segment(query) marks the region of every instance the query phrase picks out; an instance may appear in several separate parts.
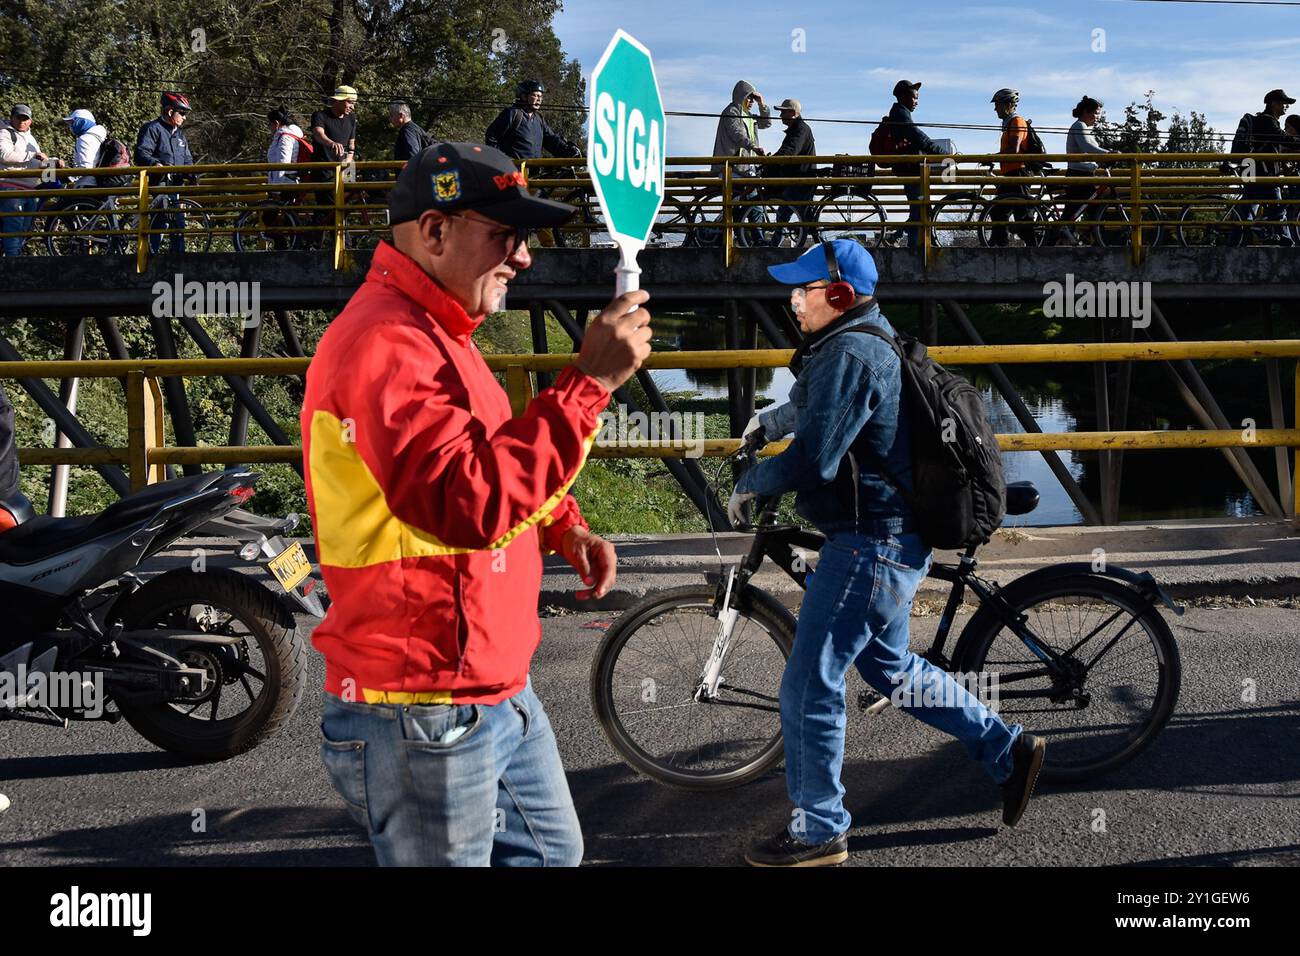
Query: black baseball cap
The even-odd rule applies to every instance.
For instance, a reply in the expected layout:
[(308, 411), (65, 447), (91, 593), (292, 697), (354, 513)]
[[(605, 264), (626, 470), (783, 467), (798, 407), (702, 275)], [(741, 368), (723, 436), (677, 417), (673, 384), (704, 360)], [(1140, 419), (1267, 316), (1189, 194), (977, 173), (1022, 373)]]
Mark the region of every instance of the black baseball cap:
[(1268, 92), (1265, 96), (1265, 104), (1275, 101), (1281, 101), (1287, 104), (1293, 104), (1297, 102), (1295, 98), (1289, 97), (1283, 89), (1275, 89)]
[(434, 143), (410, 160), (400, 173), (389, 197), (389, 218), (392, 225), (415, 220), (426, 210), (451, 212), (470, 209), (505, 225), (533, 229), (555, 226), (568, 221), (577, 211), (575, 206), (532, 196), (528, 193), (526, 179), (505, 154), (492, 147), (468, 143)]
[(918, 90), (922, 87), (922, 82), (913, 82), (903, 79), (898, 81), (893, 89), (893, 94), (897, 97), (913, 90)]

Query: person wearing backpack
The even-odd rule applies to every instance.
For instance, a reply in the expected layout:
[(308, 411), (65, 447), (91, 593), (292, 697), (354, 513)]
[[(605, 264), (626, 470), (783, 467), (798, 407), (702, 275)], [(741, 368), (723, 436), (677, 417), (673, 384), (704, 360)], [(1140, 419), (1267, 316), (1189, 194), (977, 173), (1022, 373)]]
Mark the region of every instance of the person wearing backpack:
[[(1010, 156), (1043, 151), (1041, 142), (1026, 120), (1017, 114), (1020, 93), (1010, 88), (1002, 88), (994, 94), (992, 100), (996, 114), (1002, 121), (1002, 132), (999, 153)], [(1024, 184), (1014, 179), (1031, 175), (1033, 170), (1026, 161), (1005, 158), (1000, 165), (1000, 174), (1013, 180), (997, 185), (996, 197), (1029, 200), (1029, 194)], [(994, 206), (992, 217), (997, 222), (1007, 222), (1011, 216), (1018, 222), (1032, 222), (1032, 213), (1029, 206), (1009, 203), (1001, 203)], [(1008, 242), (1007, 227), (999, 226), (991, 230), (991, 245), (1006, 246)], [(1019, 226), (1016, 234), (1028, 245), (1035, 245), (1031, 226)]]
[[(895, 152), (899, 154), (932, 154), (938, 152), (936, 143), (914, 123), (913, 112), (919, 104), (919, 93), (922, 83), (903, 79), (897, 82), (893, 90), (896, 101), (891, 108), (887, 118), (890, 129), (895, 141)], [(921, 217), (921, 184), (917, 182), (903, 184), (903, 190), (909, 201), (908, 220), (919, 224)], [(900, 164), (894, 166), (893, 171), (898, 176), (919, 177), (921, 172), (920, 164)], [(905, 227), (906, 244), (908, 248), (915, 248), (919, 245), (920, 225)]]
[[(279, 106), (265, 114), (271, 137), (267, 154), (267, 163), (272, 164), (306, 163), (312, 161), (315, 150), (301, 128), (293, 122), (286, 107)], [(268, 175), (268, 184), (296, 183), (300, 181), (300, 172), (295, 170), (269, 170)]]
[(413, 120), (410, 107), (406, 102), (395, 101), (388, 105), (388, 121), (397, 131), (393, 151), (393, 160), (407, 162), (433, 142), (433, 138)]
[(541, 158), (544, 150), (557, 157), (574, 158), (582, 155), (582, 149), (552, 130), (541, 115), (540, 110), (546, 90), (544, 84), (536, 80), (524, 80), (516, 86), (516, 103), (502, 111), (485, 131), (484, 143), (503, 152), (517, 161)]
[[(1002, 788), (1004, 823), (1015, 826), (1027, 804), (1044, 757), (1045, 741), (1007, 724), (942, 670), (908, 651), (908, 622), (912, 600), (933, 559), (908, 500), (914, 488), (913, 443), (918, 440), (918, 411), (905, 400), (903, 363), (893, 343), (894, 330), (874, 299), (878, 271), (868, 250), (852, 240), (836, 240), (810, 249), (795, 261), (767, 269), (777, 281), (792, 287), (791, 302), (805, 336), (790, 366), (797, 376), (788, 403), (756, 415), (744, 432), (756, 445), (794, 433), (787, 450), (756, 463), (742, 478), (728, 504), (729, 516), (738, 524), (749, 499), (797, 491), (797, 511), (827, 536), (800, 610), (797, 633), (781, 684), (780, 703), (788, 794), (795, 808), (787, 826), (747, 850), (746, 861), (755, 866), (837, 865), (847, 859), (847, 833), (851, 823), (840, 778), (844, 747), (846, 673), (854, 666), (869, 685), (924, 722), (957, 738)], [(951, 706), (933, 706), (936, 697)]]
[[(1265, 109), (1254, 116), (1251, 123), (1248, 151), (1256, 153), (1278, 153), (1294, 151), (1296, 146), (1280, 124), (1281, 118), (1296, 100), (1290, 97), (1281, 88), (1268, 91), (1264, 99)], [(1281, 188), (1278, 184), (1265, 184), (1249, 180), (1245, 185), (1244, 197), (1252, 202), (1244, 209), (1246, 221), (1259, 219), (1268, 224), (1265, 235), (1274, 244), (1286, 247), (1295, 245), (1284, 224), (1285, 210), (1280, 204)], [(1254, 171), (1256, 177), (1274, 177), (1282, 174), (1280, 161), (1255, 160)]]

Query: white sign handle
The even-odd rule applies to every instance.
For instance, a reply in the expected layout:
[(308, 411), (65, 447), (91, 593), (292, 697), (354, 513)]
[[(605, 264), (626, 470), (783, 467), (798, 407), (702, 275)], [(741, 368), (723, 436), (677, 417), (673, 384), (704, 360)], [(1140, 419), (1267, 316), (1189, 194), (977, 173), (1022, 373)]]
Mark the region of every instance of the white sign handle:
[(637, 263), (637, 255), (643, 246), (634, 242), (619, 242), (620, 258), (615, 271), (616, 277), (616, 297), (640, 288), (639, 278), (642, 271)]

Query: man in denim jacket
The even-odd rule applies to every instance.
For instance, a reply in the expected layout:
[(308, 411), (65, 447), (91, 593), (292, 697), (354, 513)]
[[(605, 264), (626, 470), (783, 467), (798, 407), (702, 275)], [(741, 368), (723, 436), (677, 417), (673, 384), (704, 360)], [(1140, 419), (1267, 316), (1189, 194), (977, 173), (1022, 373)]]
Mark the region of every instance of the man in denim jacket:
[[(793, 262), (768, 268), (774, 278), (792, 288), (792, 303), (806, 337), (791, 365), (798, 376), (788, 403), (755, 416), (745, 434), (761, 430), (760, 441), (795, 434), (785, 452), (757, 463), (741, 480), (728, 506), (733, 521), (739, 523), (744, 502), (796, 490), (798, 511), (828, 537), (801, 608), (796, 640), (783, 677), (780, 698), (788, 792), (794, 806), (790, 823), (746, 853), (748, 863), (764, 866), (815, 866), (845, 862), (850, 815), (843, 806), (841, 780), (845, 727), (845, 675), (853, 665), (870, 686), (928, 724), (957, 738), (1002, 788), (1005, 823), (1015, 825), (1026, 806), (1043, 759), (1044, 741), (1005, 723), (947, 673), (908, 651), (908, 620), (913, 597), (931, 563), (931, 552), (914, 529), (909, 505), (872, 463), (879, 462), (903, 486), (911, 490), (911, 425), (902, 395), (901, 362), (889, 344), (876, 336), (847, 330), (872, 325), (895, 334), (873, 298), (878, 272), (869, 251), (854, 241), (834, 240), (829, 256), (823, 243)], [(832, 306), (827, 292), (834, 272), (852, 287), (851, 301)]]

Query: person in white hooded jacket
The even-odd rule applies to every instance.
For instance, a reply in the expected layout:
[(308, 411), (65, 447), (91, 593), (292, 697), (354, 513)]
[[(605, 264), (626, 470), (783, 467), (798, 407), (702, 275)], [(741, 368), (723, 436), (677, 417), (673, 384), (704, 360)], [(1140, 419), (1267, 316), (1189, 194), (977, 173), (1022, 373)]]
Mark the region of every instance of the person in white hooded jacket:
[[(78, 109), (62, 119), (75, 138), (72, 162), (73, 168), (92, 168), (96, 166), (100, 150), (109, 132), (103, 125), (97, 123), (91, 111), (84, 109)], [(94, 176), (78, 176), (67, 178), (79, 187), (92, 187), (97, 184)]]

